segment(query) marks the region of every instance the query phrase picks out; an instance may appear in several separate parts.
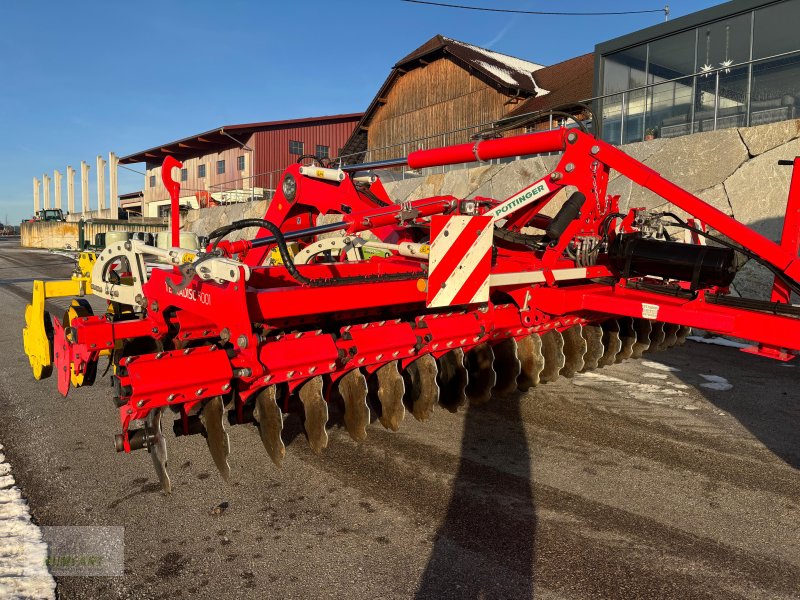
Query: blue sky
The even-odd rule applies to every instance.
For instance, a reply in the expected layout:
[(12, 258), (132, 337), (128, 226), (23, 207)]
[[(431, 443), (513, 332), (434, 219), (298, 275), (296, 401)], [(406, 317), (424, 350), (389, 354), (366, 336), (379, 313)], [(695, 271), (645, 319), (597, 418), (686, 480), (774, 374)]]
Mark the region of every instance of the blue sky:
[[(32, 177), (88, 162), (92, 167), (90, 178), (93, 186), (95, 157), (112, 151), (123, 155), (226, 124), (364, 111), (395, 61), (438, 33), (542, 64), (551, 64), (593, 50), (595, 44), (663, 21), (663, 14), (604, 17), (565, 17), (494, 14), (415, 5), (394, 0), (282, 1), (206, 0), (157, 2), (0, 0), (0, 78), (0, 221), (18, 222), (32, 212)], [(464, 0), (463, 4), (530, 10), (636, 10), (662, 7), (665, 0)], [(720, 2), (703, 0), (669, 0), (673, 19)], [(143, 176), (120, 169), (120, 193), (142, 189)]]

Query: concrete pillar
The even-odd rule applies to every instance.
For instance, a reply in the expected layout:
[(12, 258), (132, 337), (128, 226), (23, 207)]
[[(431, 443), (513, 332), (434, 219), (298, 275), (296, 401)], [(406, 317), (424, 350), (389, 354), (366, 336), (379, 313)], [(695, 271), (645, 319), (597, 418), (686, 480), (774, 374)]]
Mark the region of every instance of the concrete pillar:
[(90, 211), (89, 194), (89, 174), (90, 166), (85, 161), (81, 161), (81, 195), (82, 199), (81, 208), (81, 213), (85, 214)]
[(54, 170), (54, 208), (58, 209), (62, 209), (62, 184), (63, 176), (58, 170)]
[(71, 166), (67, 166), (66, 172), (67, 178), (67, 211), (71, 214), (75, 212), (74, 178), (75, 174), (75, 170)]
[(50, 198), (50, 186), (51, 178), (46, 174), (44, 174), (42, 179), (43, 183), (43, 209), (51, 209)]
[(98, 211), (102, 211), (106, 208), (105, 195), (105, 171), (106, 161), (98, 154), (96, 161), (97, 170), (96, 174), (97, 186), (97, 197)]
[(38, 178), (34, 177), (33, 180), (33, 190), (34, 212), (34, 216), (40, 209), (40, 194), (41, 184)]
[(109, 201), (111, 218), (116, 219), (119, 213), (118, 206), (118, 166), (119, 160), (115, 153), (109, 151), (109, 157), (108, 161), (109, 169)]

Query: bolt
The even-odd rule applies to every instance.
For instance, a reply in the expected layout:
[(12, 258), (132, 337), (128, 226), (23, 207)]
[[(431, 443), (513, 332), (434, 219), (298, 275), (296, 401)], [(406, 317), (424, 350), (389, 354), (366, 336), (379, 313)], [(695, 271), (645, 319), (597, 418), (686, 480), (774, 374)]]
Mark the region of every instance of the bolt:
[(191, 353), (191, 349), (190, 348), (186, 348), (183, 352), (184, 355), (187, 355)]
[(292, 370), (287, 373), (287, 378), (291, 378), (295, 375), (296, 371)]
[(136, 405), (137, 405), (138, 408), (142, 408), (143, 407), (145, 403), (144, 400), (139, 400), (141, 401), (138, 401)]
[(230, 338), (231, 334), (229, 329), (227, 328), (223, 328), (220, 333), (220, 337), (223, 342), (227, 342)]
[(153, 334), (157, 334), (158, 333), (158, 329), (157, 327), (153, 327), (151, 330), (151, 331)]
[(575, 169), (575, 165), (573, 163), (569, 163), (565, 166), (565, 170), (567, 173), (571, 173)]
[(248, 340), (247, 335), (243, 334), (237, 337), (237, 344), (240, 348), (244, 349), (247, 348), (248, 344)]
[(331, 371), (335, 369), (336, 365), (336, 363), (334, 362), (331, 363), (330, 362), (328, 366)]
[(158, 311), (159, 306), (157, 302), (158, 301), (153, 301), (150, 306), (151, 310), (154, 311)]
[(600, 152), (600, 147), (597, 145), (593, 145), (590, 151), (592, 154), (596, 154)]
[(157, 359), (161, 359), (165, 354), (165, 352), (158, 352), (155, 357)]
[(316, 373), (317, 367), (315, 366), (313, 366), (309, 368), (309, 374), (313, 374), (315, 371)]
[(222, 391), (226, 391), (227, 392), (231, 387), (230, 383), (225, 383), (222, 387)]
[(172, 402), (177, 396), (176, 394), (172, 393), (167, 396), (167, 400), (168, 402)]
[(202, 395), (204, 391), (204, 389), (202, 388), (198, 388), (195, 393), (196, 396), (198, 397)]

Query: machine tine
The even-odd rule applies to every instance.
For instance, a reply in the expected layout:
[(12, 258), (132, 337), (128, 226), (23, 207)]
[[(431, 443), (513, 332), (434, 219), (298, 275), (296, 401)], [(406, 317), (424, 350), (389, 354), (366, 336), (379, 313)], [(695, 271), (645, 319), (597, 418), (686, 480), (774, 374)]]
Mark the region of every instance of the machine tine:
[(467, 352), (465, 358), (469, 381), (465, 392), (468, 399), (471, 403), (479, 404), (484, 403), (490, 399), (493, 388), (497, 381), (497, 375), (493, 367), (495, 356), (491, 346), (487, 343), (483, 343)]
[(659, 321), (651, 321), (652, 331), (650, 336), (651, 340), (649, 351), (654, 352), (662, 351), (666, 349), (666, 334), (664, 328), (664, 323)]
[(517, 379), (517, 386), (521, 391), (525, 391), (534, 386), (540, 384), (540, 376), (545, 364), (544, 357), (542, 353), (542, 340), (539, 335), (533, 334), (522, 338), (517, 341), (517, 351), (521, 366), (521, 372)]
[(440, 388), (439, 403), (453, 413), (466, 403), (467, 397), (465, 392), (468, 382), (468, 375), (465, 365), (463, 348), (456, 348), (442, 356), (438, 361), (439, 371), (437, 380)]
[(407, 367), (405, 374), (408, 379), (408, 385), (406, 385), (406, 395), (404, 399), (410, 407), (413, 415), (418, 421), (425, 421), (432, 413), (439, 398), (439, 388), (437, 382), (437, 375), (438, 371), (436, 359), (430, 353), (421, 356)]
[(642, 357), (643, 353), (649, 349), (651, 342), (650, 336), (652, 332), (652, 324), (649, 320), (641, 319), (634, 319), (634, 330), (636, 334), (636, 341), (633, 346), (631, 357), (637, 359)]
[(353, 369), (344, 375), (338, 382), (338, 390), (344, 401), (345, 408), (344, 419), (346, 428), (351, 438), (359, 443), (367, 437), (366, 427), (370, 422), (370, 411), (367, 401), (368, 388), (365, 376), (360, 369)]
[(565, 363), (559, 374), (565, 377), (570, 378), (583, 369), (584, 365), (584, 356), (587, 350), (587, 343), (582, 334), (582, 325), (575, 325), (563, 331)]
[(680, 328), (679, 325), (668, 323), (664, 323), (665, 340), (665, 344), (666, 348), (674, 347), (677, 343), (678, 339), (677, 335)]
[(582, 333), (587, 345), (587, 349), (584, 357), (584, 366), (582, 372), (593, 370), (599, 366), (599, 360), (603, 357), (605, 350), (603, 343), (603, 330), (600, 325), (593, 324), (582, 327)]
[(326, 426), (328, 419), (328, 407), (323, 396), (323, 380), (321, 376), (317, 376), (302, 384), (298, 391), (298, 396), (304, 407), (304, 425), (310, 446), (314, 452), (319, 453), (323, 448), (327, 447), (328, 441)]
[(378, 387), (377, 395), (381, 405), (381, 415), (379, 420), (384, 427), (393, 431), (397, 431), (405, 415), (405, 408), (403, 402), (405, 391), (404, 381), (398, 369), (398, 361), (394, 360), (379, 368), (376, 372)]
[(274, 384), (263, 389), (256, 395), (253, 416), (258, 426), (259, 434), (262, 442), (271, 459), (277, 467), (281, 467), (285, 452), (285, 447), (281, 435), (283, 424), (283, 414), (277, 403), (277, 389)]
[(691, 335), (692, 331), (691, 327), (680, 326), (676, 335), (677, 339), (676, 345), (681, 347), (685, 343), (688, 336)]
[(515, 338), (508, 338), (496, 344), (493, 349), (495, 360), (493, 367), (497, 375), (497, 381), (491, 393), (501, 396), (506, 396), (517, 390), (517, 380), (521, 372), (521, 362), (518, 355), (517, 344)]
[(562, 333), (554, 329), (547, 332), (541, 336), (542, 344), (542, 352), (544, 359), (544, 368), (541, 373), (540, 378), (541, 382), (555, 382), (559, 377), (561, 370), (565, 365), (564, 340)]
[(213, 460), (224, 480), (229, 481), (230, 469), (228, 462), (229, 450), (229, 438), (224, 426), (225, 409), (222, 396), (215, 396), (205, 403), (200, 413), (200, 419), (205, 429), (206, 441)]
[(633, 356), (633, 349), (637, 340), (637, 335), (633, 319), (629, 317), (625, 317), (618, 320), (620, 328), (621, 348), (616, 357), (615, 362), (618, 363)]
[(159, 480), (162, 486), (163, 491), (168, 495), (171, 491), (171, 481), (167, 471), (167, 451), (165, 438), (161, 426), (161, 417), (163, 408), (157, 408), (150, 411), (147, 416), (145, 422), (145, 426), (149, 434), (150, 443), (147, 450), (150, 454)]
[(602, 325), (603, 333), (602, 343), (604, 347), (604, 353), (598, 362), (598, 366), (604, 367), (614, 364), (617, 356), (622, 349), (622, 341), (620, 335), (620, 323), (615, 319), (606, 320)]

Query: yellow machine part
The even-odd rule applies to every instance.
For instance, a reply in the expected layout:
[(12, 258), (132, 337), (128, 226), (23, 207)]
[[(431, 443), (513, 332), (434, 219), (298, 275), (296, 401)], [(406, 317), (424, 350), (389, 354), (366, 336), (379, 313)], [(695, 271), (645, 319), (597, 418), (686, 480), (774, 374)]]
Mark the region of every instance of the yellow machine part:
[[(91, 294), (91, 274), (96, 258), (94, 252), (81, 252), (78, 258), (76, 271), (70, 280), (52, 281), (35, 280), (33, 283), (32, 300), (25, 308), (25, 326), (23, 330), (23, 341), (25, 353), (28, 357), (35, 380), (44, 379), (52, 374), (53, 352), (52, 338), (53, 334), (51, 315), (45, 309), (46, 299), (60, 297), (80, 297)], [(82, 316), (77, 313), (86, 311), (80, 303), (73, 301), (65, 315)]]
[[(273, 266), (283, 265), (283, 261), (277, 246), (271, 250), (269, 260), (269, 264)], [(287, 244), (287, 248), (291, 257), (294, 257), (300, 250), (299, 244), (296, 242), (291, 242)]]

